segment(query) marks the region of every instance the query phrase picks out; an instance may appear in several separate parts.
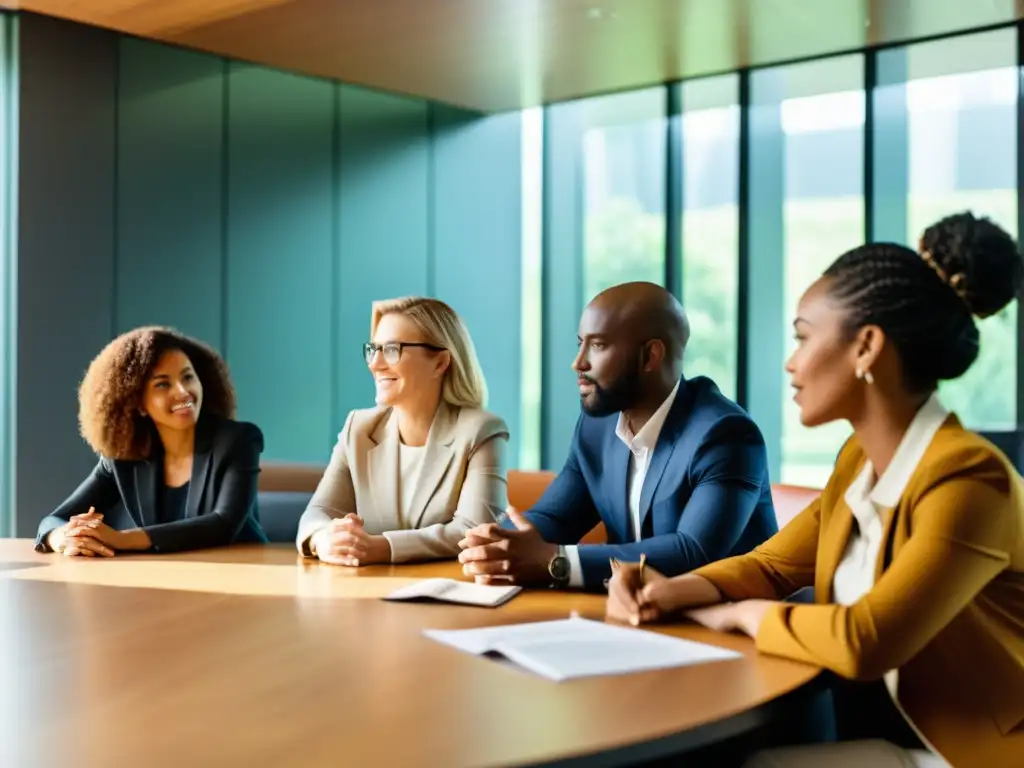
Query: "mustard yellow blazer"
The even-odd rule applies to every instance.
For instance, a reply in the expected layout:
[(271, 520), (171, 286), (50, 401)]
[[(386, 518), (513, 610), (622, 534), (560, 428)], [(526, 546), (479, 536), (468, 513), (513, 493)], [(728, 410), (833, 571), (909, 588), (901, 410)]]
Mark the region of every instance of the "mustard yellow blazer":
[(850, 607), (831, 603), (833, 578), (852, 531), (853, 516), (843, 497), (867, 459), (854, 438), (846, 444), (822, 495), (779, 533), (749, 554), (727, 559), (693, 571), (715, 584), (727, 600), (780, 598), (813, 584), (818, 605), (780, 604), (766, 614), (755, 640), (759, 651), (824, 667), (848, 679), (874, 680), (898, 668), (897, 701), (917, 729), (954, 768), (1024, 768), (1024, 482), (1004, 456), (982, 438), (965, 430), (952, 414), (935, 435), (896, 506), (882, 513), (884, 532), (872, 590)]

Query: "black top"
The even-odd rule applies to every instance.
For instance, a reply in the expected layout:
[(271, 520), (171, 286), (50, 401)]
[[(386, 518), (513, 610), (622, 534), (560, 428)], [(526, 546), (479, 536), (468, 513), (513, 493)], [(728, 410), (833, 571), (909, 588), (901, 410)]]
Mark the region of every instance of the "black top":
[(178, 487), (170, 487), (161, 482), (161, 492), (157, 501), (156, 518), (158, 524), (168, 523), (186, 519), (186, 505), (188, 497), (190, 481)]
[(262, 432), (254, 424), (204, 415), (197, 426), (191, 478), (187, 486), (177, 489), (164, 489), (162, 447), (158, 444), (152, 456), (145, 460), (132, 460), (101, 458), (92, 472), (59, 507), (41, 521), (37, 531), (36, 551), (49, 552), (46, 537), (51, 531), (67, 523), (72, 516), (85, 513), (92, 507), (104, 514), (104, 523), (117, 530), (144, 528), (152, 543), (153, 552), (169, 552), (221, 546), (237, 542), (268, 542), (259, 523), (257, 503), (257, 482), (264, 443)]

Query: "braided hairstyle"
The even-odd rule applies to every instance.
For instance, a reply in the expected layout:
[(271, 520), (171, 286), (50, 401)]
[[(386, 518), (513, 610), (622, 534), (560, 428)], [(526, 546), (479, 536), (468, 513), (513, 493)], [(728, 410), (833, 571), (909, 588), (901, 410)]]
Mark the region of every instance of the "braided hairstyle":
[(984, 318), (999, 312), (1019, 295), (1024, 279), (1024, 263), (1012, 237), (995, 223), (967, 212), (946, 217), (926, 229), (920, 241), (920, 253), (893, 243), (866, 244), (841, 255), (823, 274), (831, 280), (829, 295), (846, 311), (846, 322), (851, 333), (866, 325), (880, 326), (900, 356), (905, 384), (914, 392), (932, 392), (941, 380), (955, 379), (964, 374), (979, 356), (979, 331), (973, 317)]

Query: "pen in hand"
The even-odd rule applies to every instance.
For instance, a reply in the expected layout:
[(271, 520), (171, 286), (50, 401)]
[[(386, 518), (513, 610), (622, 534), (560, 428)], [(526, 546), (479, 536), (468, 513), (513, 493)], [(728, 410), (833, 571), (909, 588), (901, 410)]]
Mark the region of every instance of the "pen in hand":
[[(619, 569), (619, 563), (617, 559), (613, 557), (614, 558), (609, 558), (609, 561), (613, 577), (618, 571)], [(604, 589), (607, 590), (608, 588), (610, 579), (604, 579), (602, 584)]]

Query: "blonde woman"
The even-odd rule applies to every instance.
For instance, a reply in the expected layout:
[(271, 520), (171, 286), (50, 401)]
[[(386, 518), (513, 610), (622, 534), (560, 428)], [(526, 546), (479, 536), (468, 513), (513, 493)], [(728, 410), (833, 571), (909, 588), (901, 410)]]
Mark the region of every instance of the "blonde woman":
[(351, 411), (336, 442), (330, 463), (298, 525), (297, 544), (301, 554), (332, 564), (351, 566), (453, 557), (459, 550), (458, 543), (469, 528), (496, 519), (506, 507), (505, 454), (509, 433), (504, 420), (484, 410), (487, 394), (485, 381), (469, 333), (459, 316), (445, 303), (431, 298), (409, 297), (374, 303), (370, 341), (364, 345), (364, 355), (376, 386), (376, 407)]

